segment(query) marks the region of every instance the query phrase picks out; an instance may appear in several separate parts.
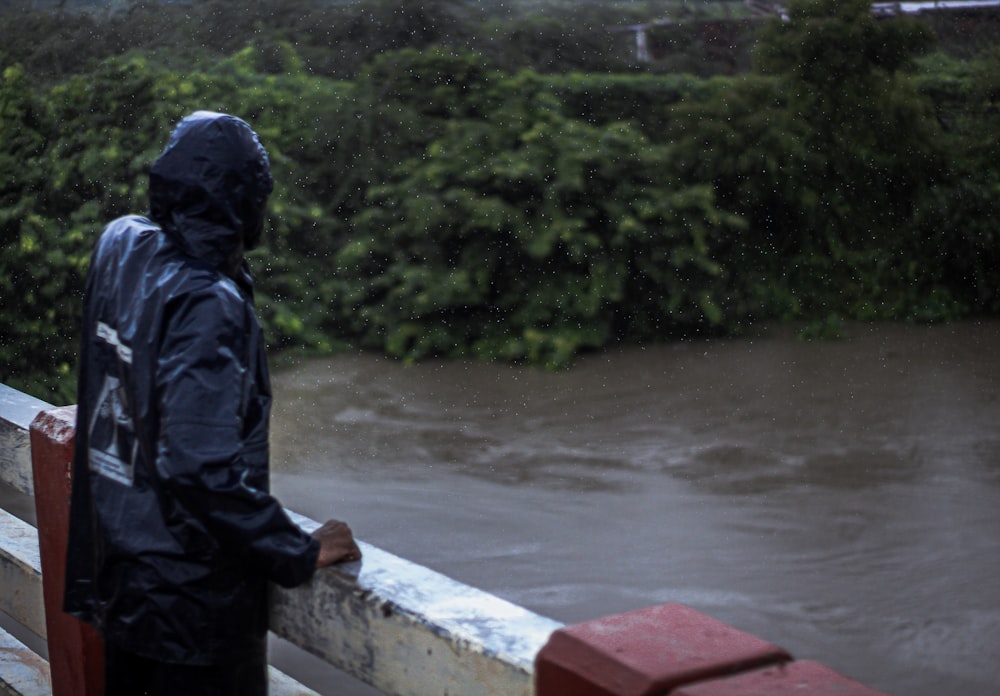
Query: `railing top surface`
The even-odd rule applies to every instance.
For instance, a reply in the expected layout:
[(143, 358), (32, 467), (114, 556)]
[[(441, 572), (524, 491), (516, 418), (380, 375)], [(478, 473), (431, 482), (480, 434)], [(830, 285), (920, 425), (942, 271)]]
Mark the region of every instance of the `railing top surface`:
[[(339, 566), (335, 572), (353, 584), (355, 593), (384, 601), (382, 612), (402, 612), (416, 618), (417, 622), (432, 626), (437, 634), (450, 636), (450, 640), (478, 645), (483, 652), (530, 672), (536, 655), (554, 630), (561, 628), (563, 624), (508, 601), (363, 542), (359, 542), (363, 555), (362, 561)], [(288, 510), (294, 521), (307, 531), (311, 531), (320, 525), (315, 521)]]
[[(438, 694), (442, 685), (457, 689), (456, 693), (512, 696), (531, 694), (534, 659), (553, 631), (561, 628), (563, 624), (360, 541), (364, 556), (362, 561), (322, 571), (305, 587), (288, 591), (276, 587), (272, 607), (272, 631), (389, 694)], [(28, 429), (40, 411), (54, 409), (51, 405), (0, 384), (0, 477), (7, 482), (23, 480), (30, 486), (31, 475)], [(291, 518), (309, 532), (320, 523), (290, 511)]]
[(34, 417), (42, 410), (53, 408), (53, 406), (42, 400), (23, 393), (4, 384), (0, 383), (0, 427), (5, 425), (9, 428), (13, 427), (20, 430), (27, 431)]
[(31, 468), (29, 436), (28, 431), (30, 424), (40, 411), (54, 408), (50, 404), (0, 383), (0, 484), (8, 486), (21, 493), (29, 495), (33, 495), (33, 480)]

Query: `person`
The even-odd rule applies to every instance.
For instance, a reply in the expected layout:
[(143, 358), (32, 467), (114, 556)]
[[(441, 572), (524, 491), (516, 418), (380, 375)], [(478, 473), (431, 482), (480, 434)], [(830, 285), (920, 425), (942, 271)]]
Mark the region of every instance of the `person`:
[(93, 251), (85, 291), (64, 609), (96, 627), (105, 644), (106, 695), (266, 695), (267, 581), (291, 588), (308, 580), (317, 567), (359, 559), (361, 553), (348, 525), (332, 519), (310, 535), (295, 525), (269, 491), (268, 426), (271, 394), (262, 333), (252, 301), (252, 279), (243, 253), (261, 240), (266, 203), (273, 186), (267, 153), (248, 123), (231, 115), (200, 111), (181, 120), (149, 174), (150, 216), (125, 216), (108, 224)]

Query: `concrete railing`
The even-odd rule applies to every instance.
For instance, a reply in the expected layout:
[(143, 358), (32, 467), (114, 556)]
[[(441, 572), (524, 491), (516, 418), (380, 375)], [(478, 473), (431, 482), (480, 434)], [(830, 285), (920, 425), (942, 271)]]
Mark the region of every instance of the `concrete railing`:
[[(680, 604), (667, 604), (567, 626), (362, 542), (363, 561), (321, 570), (308, 584), (290, 591), (276, 587), (272, 594), (271, 631), (387, 694), (402, 696), (715, 696), (726, 694), (837, 694), (841, 696), (878, 696), (875, 691), (814, 662), (793, 660), (787, 651)], [(75, 696), (99, 696), (102, 678), (101, 642), (88, 627), (60, 611), (75, 407), (56, 408), (0, 384), (0, 482), (35, 498), (38, 529), (0, 509), (0, 610), (48, 643), (49, 661), (44, 660), (0, 629), (0, 694)], [(271, 668), (272, 696), (314, 693)], [(291, 513), (302, 527), (310, 531), (319, 523)]]

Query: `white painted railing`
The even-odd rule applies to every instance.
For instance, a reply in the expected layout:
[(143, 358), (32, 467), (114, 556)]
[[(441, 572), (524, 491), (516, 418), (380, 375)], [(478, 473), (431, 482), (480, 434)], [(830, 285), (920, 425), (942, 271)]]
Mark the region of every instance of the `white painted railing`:
[[(290, 590), (275, 587), (272, 596), (271, 631), (385, 693), (406, 696), (457, 694), (465, 696), (530, 696), (534, 693), (533, 666), (537, 653), (561, 624), (362, 542), (363, 561), (321, 570), (306, 586)], [(46, 638), (37, 529), (0, 509), (0, 609), (41, 638)], [(0, 384), (0, 482), (27, 495), (33, 495), (29, 427), (36, 414), (50, 405)], [(0, 694), (4, 693), (4, 675), (20, 684), (45, 683), (40, 692), (9, 687), (7, 693), (47, 693), (47, 666), (36, 656), (32, 657), (16, 640), (0, 630), (0, 655), (22, 655), (24, 659), (0, 659)], [(271, 694), (278, 695), (313, 693), (272, 668)], [(290, 512), (303, 529), (312, 530), (318, 523)]]

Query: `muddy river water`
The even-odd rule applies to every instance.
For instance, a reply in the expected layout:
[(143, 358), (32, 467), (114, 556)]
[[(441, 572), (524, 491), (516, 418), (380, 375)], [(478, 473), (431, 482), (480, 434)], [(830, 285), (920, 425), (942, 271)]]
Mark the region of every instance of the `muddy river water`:
[[(528, 368), (461, 362), (428, 362), (409, 367), (374, 355), (349, 355), (304, 362), (274, 371), (274, 488), (286, 505), (314, 518), (346, 518), (361, 539), (561, 621), (574, 622), (663, 602), (681, 602), (897, 696), (1000, 695), (1000, 323), (993, 321), (938, 326), (850, 325), (843, 340), (807, 343), (781, 331), (748, 338), (634, 347), (586, 356), (567, 372), (551, 374)], [(374, 693), (322, 670), (278, 644), (275, 658), (330, 695)]]

